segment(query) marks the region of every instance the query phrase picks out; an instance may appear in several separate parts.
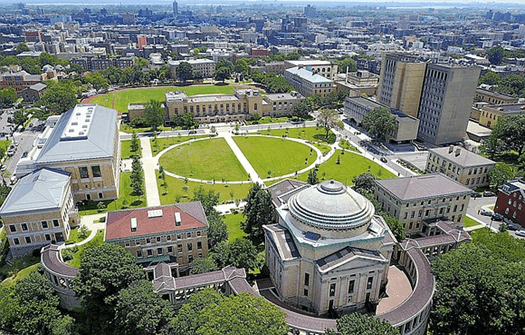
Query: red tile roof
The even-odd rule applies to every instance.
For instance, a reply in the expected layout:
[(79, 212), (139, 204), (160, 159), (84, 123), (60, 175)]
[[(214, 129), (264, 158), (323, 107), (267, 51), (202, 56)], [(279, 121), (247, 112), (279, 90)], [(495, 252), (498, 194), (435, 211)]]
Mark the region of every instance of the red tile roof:
[[(161, 234), (173, 231), (181, 231), (208, 227), (208, 225), (204, 211), (200, 202), (192, 202), (188, 203), (126, 210), (109, 212), (107, 218), (107, 223), (105, 241), (117, 239), (139, 237), (147, 235), (152, 235)], [(155, 210), (162, 210), (162, 216), (148, 218), (148, 212)], [(136, 217), (137, 223), (137, 228), (135, 232), (131, 232), (131, 219)], [(175, 215), (178, 211), (181, 216), (181, 225), (176, 227)]]

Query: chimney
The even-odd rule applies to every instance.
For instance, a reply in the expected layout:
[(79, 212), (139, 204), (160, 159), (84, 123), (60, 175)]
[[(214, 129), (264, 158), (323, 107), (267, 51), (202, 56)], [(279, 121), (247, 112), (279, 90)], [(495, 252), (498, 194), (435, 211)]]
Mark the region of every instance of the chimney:
[(450, 145), (449, 148), (448, 152), (449, 154), (453, 152), (454, 148), (454, 145)]
[(461, 149), (459, 146), (457, 149), (456, 147), (455, 155), (456, 157), (460, 155), (461, 151)]

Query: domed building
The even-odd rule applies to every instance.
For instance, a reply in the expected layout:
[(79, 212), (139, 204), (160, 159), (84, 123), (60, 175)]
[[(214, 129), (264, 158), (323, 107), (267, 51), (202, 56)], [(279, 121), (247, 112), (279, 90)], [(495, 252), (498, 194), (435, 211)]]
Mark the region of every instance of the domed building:
[(293, 180), (285, 180), (269, 187), (276, 208), (277, 224), (265, 226), (266, 257), (271, 279), (279, 299), (289, 306), (317, 315), (343, 313), (365, 309), (373, 311), (386, 287), (390, 262), (396, 240), (381, 217), (374, 215), (374, 206), (370, 201), (350, 188), (339, 182), (330, 179), (314, 186)]

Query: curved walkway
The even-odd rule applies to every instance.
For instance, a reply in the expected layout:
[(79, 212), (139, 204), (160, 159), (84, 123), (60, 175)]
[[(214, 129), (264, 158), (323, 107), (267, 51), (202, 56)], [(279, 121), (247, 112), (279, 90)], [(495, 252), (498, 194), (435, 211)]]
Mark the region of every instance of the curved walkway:
[(106, 217), (107, 213), (101, 213), (99, 214), (88, 215), (81, 217), (81, 221), (78, 227), (85, 226), (91, 231), (90, 235), (83, 240), (79, 242), (72, 244), (67, 245), (64, 243), (58, 246), (59, 249), (64, 249), (82, 245), (87, 243), (94, 239), (99, 229), (106, 229), (106, 222), (99, 222), (100, 218)]

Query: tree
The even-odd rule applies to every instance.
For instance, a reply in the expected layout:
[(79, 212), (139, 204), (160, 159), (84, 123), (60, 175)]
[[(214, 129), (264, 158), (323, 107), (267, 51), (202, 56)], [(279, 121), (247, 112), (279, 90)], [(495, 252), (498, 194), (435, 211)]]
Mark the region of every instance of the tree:
[(75, 93), (71, 88), (64, 85), (57, 84), (50, 87), (45, 91), (42, 97), (41, 102), (44, 106), (54, 112), (54, 113), (61, 114), (75, 107), (77, 103), (77, 99)]
[(166, 328), (169, 322), (174, 315), (173, 308), (169, 301), (162, 299), (161, 294), (155, 292), (151, 281), (142, 280), (131, 284), (129, 287), (121, 289), (118, 293), (115, 306), (115, 331), (117, 328), (120, 334), (138, 335), (159, 334), (162, 330)]
[(260, 114), (258, 112), (254, 112), (252, 116), (252, 120), (258, 122), (261, 118)]
[(319, 183), (319, 181), (317, 175), (316, 169), (314, 168), (315, 169), (311, 169), (309, 172), (307, 180), (307, 183), (311, 185), (315, 185)]
[[(462, 246), (458, 249), (440, 256), (432, 262), (432, 271), (436, 279), (436, 289), (431, 315), (430, 332), (435, 335), (464, 334), (522, 334), (525, 329), (525, 316), (522, 312), (525, 306), (523, 299), (525, 289), (522, 284), (525, 277), (525, 265), (521, 262), (510, 262), (505, 259), (494, 256), (493, 252), (486, 247), (474, 242)], [(509, 235), (504, 232), (496, 235)]]
[(131, 179), (131, 183), (132, 191), (131, 195), (139, 196), (143, 194), (144, 193), (143, 188), (143, 175), (142, 166), (138, 155), (133, 155), (132, 158), (132, 170), (130, 178)]
[(386, 321), (381, 319), (357, 313), (353, 313), (344, 315), (336, 321), (337, 325), (337, 331), (332, 329), (327, 329), (324, 334), (331, 335), (375, 335), (379, 334), (384, 335), (400, 335), (399, 331)]
[(220, 213), (213, 209), (207, 215), (208, 222), (209, 226), (208, 231), (208, 241), (209, 249), (213, 250), (219, 243), (228, 239), (228, 233), (227, 226), (224, 222)]
[(145, 120), (148, 125), (152, 127), (153, 131), (156, 131), (157, 128), (163, 124), (166, 112), (162, 105), (160, 101), (155, 100), (151, 100), (145, 104), (145, 110), (144, 112), (145, 116)]
[(225, 67), (218, 67), (213, 73), (213, 78), (218, 81), (222, 81), (224, 83), (225, 80), (230, 78), (231, 74), (231, 70), (229, 68)]
[(249, 67), (245, 59), (240, 58), (235, 61), (234, 70), (237, 73), (241, 73), (244, 75), (248, 75)]
[(135, 264), (136, 258), (123, 247), (112, 244), (104, 244), (85, 249), (84, 254), (81, 260), (78, 275), (72, 280), (74, 293), (78, 297), (85, 308), (86, 324), (86, 333), (103, 333), (112, 327), (110, 324), (114, 318), (119, 298), (119, 294), (120, 290), (127, 288), (133, 283), (143, 279), (144, 275), (143, 270)]
[(16, 94), (16, 90), (12, 87), (11, 87), (0, 90), (0, 105), (1, 107), (5, 107), (13, 105), (17, 100), (18, 98)]
[[(502, 119), (498, 120), (498, 123), (494, 127), (491, 135), (488, 140), (495, 139), (499, 140), (502, 147), (506, 150), (513, 150), (517, 151), (519, 156), (525, 152), (525, 141), (523, 140), (525, 137), (525, 114), (520, 115), (510, 115)], [(496, 145), (499, 141), (495, 141)]]
[(136, 132), (134, 131), (133, 131), (131, 139), (131, 143), (130, 150), (132, 152), (138, 152), (140, 144), (138, 136)]
[(227, 254), (228, 264), (233, 265), (238, 268), (243, 268), (247, 271), (254, 270), (258, 268), (260, 264), (257, 260), (257, 248), (248, 240), (243, 238), (239, 238), (228, 244)]
[(490, 62), (493, 64), (498, 65), (502, 62), (505, 57), (505, 51), (501, 46), (497, 46), (490, 49), (486, 52), (486, 53)]
[(488, 71), (488, 72), (481, 76), (478, 81), (478, 84), (497, 85), (500, 81), (501, 80), (499, 75), (494, 72), (490, 71)]
[(362, 123), (363, 128), (372, 136), (380, 140), (385, 141), (392, 138), (397, 129), (397, 125), (396, 121), (395, 116), (391, 114), (389, 107), (377, 107), (364, 117)]
[(190, 111), (179, 116), (177, 122), (183, 129), (191, 129), (195, 127), (198, 127), (198, 122), (194, 121), (194, 116)]
[(208, 256), (204, 257), (199, 257), (193, 260), (192, 264), (191, 262), (190, 274), (197, 274), (204, 273), (217, 270), (217, 265), (212, 257), (211, 257), (209, 253)]
[(291, 112), (290, 112), (292, 116), (297, 117), (303, 119), (308, 118), (310, 114), (314, 109), (312, 105), (308, 102), (309, 101), (305, 99), (297, 103), (292, 107)]
[(274, 220), (274, 209), (270, 194), (267, 190), (263, 189), (262, 185), (258, 183), (254, 183), (250, 189), (246, 201), (245, 208), (243, 214), (247, 219), (242, 224), (243, 231), (247, 234), (249, 239), (256, 245), (259, 245), (264, 239), (264, 232), (262, 226), (272, 224)]
[(28, 120), (28, 117), (24, 110), (17, 110), (13, 115), (13, 117), (9, 117), (8, 120), (8, 122), (14, 124), (15, 126), (22, 125)]
[(510, 89), (511, 90), (510, 94), (513, 94), (517, 96), (523, 96), (523, 95), (525, 88), (525, 77), (521, 75), (513, 74), (506, 76), (502, 79), (501, 78), (500, 84), (498, 87), (499, 90), (500, 86), (506, 87)]
[(87, 73), (84, 78), (85, 78), (86, 82), (90, 83), (96, 90), (105, 89), (107, 89), (109, 86), (108, 80), (102, 76), (100, 72), (90, 72), (92, 73)]
[(339, 61), (338, 68), (338, 72), (340, 73), (353, 72), (357, 70), (357, 64), (355, 60), (351, 57), (346, 57)]
[(203, 207), (205, 214), (208, 215), (214, 211), (214, 206), (218, 206), (220, 195), (220, 193), (210, 189), (207, 192), (201, 184), (198, 189), (194, 190), (194, 195), (191, 201), (200, 201)]
[(380, 211), (379, 215), (381, 215), (394, 235), (398, 241), (403, 241), (406, 237), (405, 230), (403, 224), (396, 219), (383, 212), (382, 214)]
[(356, 176), (352, 179), (353, 185), (354, 183), (353, 189), (357, 192), (361, 194), (372, 192), (373, 192), (374, 188), (375, 188), (375, 184), (374, 180), (376, 179), (374, 175), (372, 173), (368, 172), (364, 172), (357, 176)]
[(194, 78), (193, 70), (192, 69), (191, 65), (187, 62), (180, 62), (176, 69), (177, 78), (182, 81), (185, 82)]
[(24, 43), (19, 43), (16, 48), (15, 51), (15, 52), (17, 55), (23, 52), (27, 52), (30, 51), (29, 47)]
[(344, 124), (339, 120), (339, 116), (337, 112), (334, 110), (326, 109), (328, 110), (322, 110), (319, 114), (317, 119), (320, 125), (324, 127), (326, 132), (326, 137), (327, 139), (331, 128), (342, 129), (344, 128)]
[(488, 176), (492, 190), (497, 190), (504, 184), (509, 180), (511, 180), (515, 175), (513, 171), (511, 166), (505, 163), (499, 162), (489, 171)]
[[(73, 319), (68, 316), (63, 316), (58, 308), (59, 306), (59, 299), (49, 281), (37, 272), (33, 272), (27, 277), (18, 282), (12, 291), (13, 292), (5, 291), (5, 295), (1, 301), (0, 314), (0, 318), (2, 325), (9, 327), (15, 330), (17, 334), (26, 335), (71, 334)], [(8, 290), (4, 288), (1, 290)]]
[(247, 334), (260, 335), (282, 335), (289, 332), (285, 322), (285, 313), (276, 306), (261, 298), (245, 293), (225, 297), (220, 293), (210, 289), (204, 289), (191, 296), (188, 302), (181, 306), (178, 315), (169, 323), (175, 334), (182, 335), (208, 334), (213, 335), (227, 334), (232, 335), (243, 335)]

